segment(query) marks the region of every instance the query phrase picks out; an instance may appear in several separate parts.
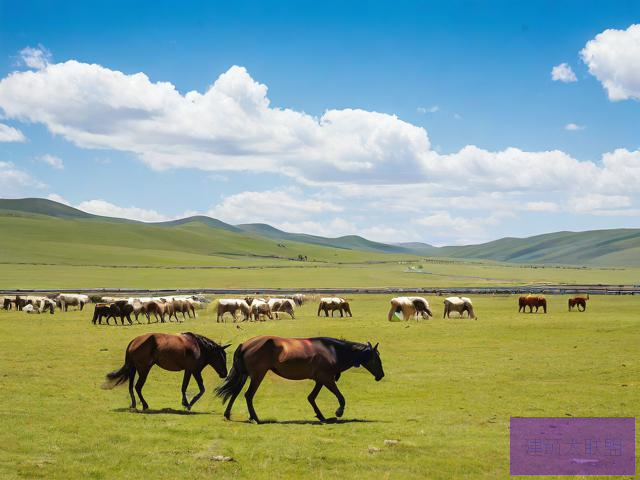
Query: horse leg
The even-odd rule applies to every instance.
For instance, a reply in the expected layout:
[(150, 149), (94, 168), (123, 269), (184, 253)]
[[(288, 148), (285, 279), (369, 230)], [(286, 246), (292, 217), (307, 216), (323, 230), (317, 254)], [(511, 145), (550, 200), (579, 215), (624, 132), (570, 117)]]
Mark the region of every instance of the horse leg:
[(339, 408), (335, 411), (336, 417), (342, 417), (344, 412), (345, 404), (345, 399), (338, 388), (335, 380), (331, 379), (330, 381), (324, 383), (324, 386), (334, 394), (338, 400), (339, 404)]
[(182, 390), (182, 405), (188, 410), (190, 409), (190, 405), (187, 399), (186, 394), (191, 375), (191, 373), (187, 370), (186, 369), (183, 378), (182, 387), (181, 392)]
[(136, 381), (135, 389), (142, 404), (144, 410), (148, 410), (148, 405), (144, 398), (142, 394), (142, 389), (146, 381), (149, 371), (150, 367), (145, 370), (139, 371), (139, 377), (137, 383)]
[(237, 397), (240, 393), (246, 382), (247, 377), (243, 376), (240, 382), (240, 385), (238, 389), (232, 395), (227, 404), (227, 406), (224, 413), (224, 418), (228, 420), (230, 419), (230, 416), (233, 405)]
[(321, 382), (317, 381), (312, 391), (307, 398), (309, 402), (313, 408), (317, 418), (322, 422), (326, 420), (317, 405), (315, 401), (322, 387)]
[(194, 372), (193, 375), (198, 385), (199, 389), (199, 393), (194, 396), (191, 401), (189, 405), (189, 409), (200, 399), (205, 392), (205, 389), (202, 377), (201, 372)]
[(267, 372), (260, 372), (252, 377), (250, 384), (245, 394), (245, 397), (250, 416), (250, 420), (254, 420), (256, 423), (260, 423), (253, 406), (253, 399), (257, 390), (259, 387), (266, 373)]
[(131, 399), (131, 408), (134, 409), (136, 408), (136, 401), (134, 393), (134, 382), (136, 371), (133, 367), (129, 375), (129, 391)]

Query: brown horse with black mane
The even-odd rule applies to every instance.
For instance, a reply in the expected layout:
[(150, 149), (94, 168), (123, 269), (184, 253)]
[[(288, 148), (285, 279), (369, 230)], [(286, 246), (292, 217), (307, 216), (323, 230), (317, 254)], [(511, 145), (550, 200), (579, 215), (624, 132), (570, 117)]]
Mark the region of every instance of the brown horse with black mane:
[(345, 406), (345, 400), (336, 384), (342, 372), (354, 367), (364, 366), (374, 377), (377, 382), (385, 376), (377, 346), (324, 337), (308, 338), (286, 338), (270, 336), (257, 336), (239, 345), (234, 355), (233, 365), (226, 381), (216, 389), (216, 394), (223, 399), (223, 403), (228, 402), (224, 415), (229, 420), (234, 401), (241, 391), (247, 379), (251, 381), (245, 396), (251, 420), (260, 423), (253, 406), (253, 398), (267, 372), (271, 371), (284, 378), (292, 380), (310, 379), (315, 381), (315, 386), (307, 398), (313, 408), (317, 418), (322, 422), (326, 420), (314, 401), (324, 385), (332, 393), (338, 398), (339, 406), (335, 413), (336, 417), (342, 417)]
[(575, 307), (577, 307), (578, 311), (580, 311), (584, 312), (586, 309), (586, 304), (589, 299), (588, 293), (586, 297), (581, 296), (577, 296), (569, 299), (568, 302), (568, 308), (570, 312)]
[(539, 307), (542, 307), (545, 314), (547, 313), (547, 302), (544, 296), (535, 296), (529, 295), (527, 296), (521, 296), (519, 299), (519, 312), (525, 312), (525, 308), (529, 306), (529, 313), (532, 313), (534, 306), (537, 314)]
[[(182, 386), (182, 405), (189, 410), (203, 394), (205, 390), (201, 373), (207, 365), (211, 365), (222, 379), (227, 376), (226, 355), (225, 349), (230, 345), (221, 346), (204, 336), (189, 332), (178, 334), (151, 333), (142, 335), (135, 338), (130, 342), (126, 350), (124, 365), (120, 369), (107, 374), (103, 388), (110, 389), (129, 380), (129, 391), (131, 398), (131, 408), (136, 408), (136, 400), (133, 392), (135, 373), (139, 375), (135, 388), (145, 411), (149, 407), (142, 395), (142, 390), (149, 372), (153, 365), (157, 365), (166, 370), (173, 371), (185, 371)], [(199, 386), (200, 392), (192, 398), (191, 402), (187, 401), (186, 392), (192, 374)]]

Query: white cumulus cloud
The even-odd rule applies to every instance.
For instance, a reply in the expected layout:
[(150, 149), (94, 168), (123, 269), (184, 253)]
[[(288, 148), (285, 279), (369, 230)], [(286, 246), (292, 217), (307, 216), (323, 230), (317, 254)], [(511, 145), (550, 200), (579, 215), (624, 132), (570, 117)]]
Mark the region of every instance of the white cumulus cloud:
[(282, 225), (288, 224), (289, 226), (297, 222), (307, 220), (309, 216), (329, 212), (338, 212), (343, 211), (341, 207), (330, 202), (311, 198), (306, 198), (298, 188), (286, 190), (247, 191), (227, 196), (218, 204), (206, 213), (211, 216), (232, 224), (245, 223), (270, 223)]
[(67, 205), (71, 205), (71, 204), (67, 199), (60, 195), (55, 193), (50, 193), (52, 194), (47, 195), (47, 199), (60, 203)]
[(6, 197), (13, 196), (20, 193), (26, 188), (33, 188), (40, 189), (46, 186), (27, 172), (19, 168), (12, 162), (0, 161), (0, 197), (4, 196)]
[(56, 156), (50, 154), (46, 154), (39, 157), (37, 159), (41, 161), (52, 167), (52, 168), (60, 170), (64, 168), (64, 164), (62, 159)]
[(26, 67), (39, 70), (45, 68), (49, 63), (51, 59), (51, 52), (41, 45), (37, 47), (26, 47), (19, 52), (19, 64), (26, 66)]
[[(171, 83), (152, 81), (143, 73), (123, 73), (98, 65), (71, 60), (61, 63), (45, 63), (38, 69), (14, 72), (0, 80), (0, 108), (7, 119), (44, 125), (52, 132), (82, 148), (131, 152), (152, 169), (200, 169), (215, 181), (225, 181), (231, 171), (249, 172), (252, 183), (265, 174), (266, 182), (247, 184), (242, 192), (226, 195), (206, 213), (231, 223), (260, 222), (318, 232), (365, 232), (379, 239), (394, 237), (398, 225), (418, 225), (422, 232), (445, 231), (456, 239), (486, 238), (514, 212), (563, 212), (570, 199), (587, 191), (595, 195), (630, 197), (632, 203), (626, 207), (587, 209), (595, 214), (636, 209), (640, 186), (640, 151), (617, 149), (590, 161), (581, 161), (560, 150), (527, 151), (511, 146), (495, 152), (471, 144), (445, 155), (434, 150), (426, 130), (389, 114), (356, 109), (326, 110), (319, 118), (299, 111), (271, 106), (266, 86), (253, 79), (243, 67), (235, 66), (222, 74), (204, 91), (179, 92)], [(165, 214), (135, 207), (120, 207), (103, 200), (92, 200), (83, 205), (101, 214), (153, 221), (169, 219)], [(416, 229), (405, 229), (397, 241), (414, 235)], [(438, 230), (433, 222), (440, 222), (449, 228)]]
[(576, 124), (577, 123), (569, 123), (565, 125), (564, 129), (568, 131), (577, 131), (584, 130), (585, 128), (585, 126)]
[(104, 200), (98, 199), (82, 202), (74, 207), (87, 212), (97, 215), (130, 219), (145, 222), (159, 222), (173, 219), (152, 209), (145, 209), (133, 206), (129, 207), (121, 207)]
[(26, 141), (24, 134), (19, 130), (2, 123), (0, 123), (0, 142), (22, 142)]
[(553, 81), (559, 81), (565, 83), (577, 82), (577, 78), (570, 65), (566, 63), (562, 63), (553, 67), (551, 73), (551, 77)]
[(589, 72), (599, 80), (607, 92), (609, 99), (615, 101), (630, 99), (640, 100), (640, 24), (633, 24), (625, 30), (609, 29), (602, 32), (588, 42), (580, 53), (583, 61), (588, 66)]

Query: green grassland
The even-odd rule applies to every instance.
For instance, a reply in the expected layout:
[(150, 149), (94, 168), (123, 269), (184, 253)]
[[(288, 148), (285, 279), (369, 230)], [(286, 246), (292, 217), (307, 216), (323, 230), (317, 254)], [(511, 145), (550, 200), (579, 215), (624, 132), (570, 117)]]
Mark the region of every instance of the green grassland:
[(301, 255), (305, 255), (310, 263), (383, 261), (416, 258), (410, 255), (388, 255), (380, 253), (343, 249), (293, 242), (285, 243), (273, 240), (211, 227), (199, 222), (170, 226), (110, 221), (102, 219), (80, 219), (60, 218), (37, 215), (0, 215), (0, 262), (21, 263), (56, 263), (76, 265), (94, 265), (201, 266), (260, 263), (261, 258), (289, 262)]
[(627, 269), (593, 268), (580, 269), (547, 267), (534, 268), (486, 263), (471, 263), (460, 261), (454, 263), (424, 263), (422, 269), (410, 270), (413, 265), (395, 262), (380, 264), (334, 264), (312, 265), (306, 264), (285, 265), (272, 262), (252, 266), (242, 265), (237, 268), (190, 269), (155, 267), (133, 268), (118, 268), (99, 266), (34, 265), (0, 264), (0, 288), (8, 289), (23, 288), (59, 289), (114, 288), (169, 289), (238, 288), (262, 289), (267, 288), (305, 288), (396, 287), (413, 288), (479, 286), (541, 285), (562, 283), (575, 284), (640, 284), (640, 268)]
[[(640, 403), (638, 348), (640, 337), (637, 312), (640, 308), (640, 298), (593, 296), (585, 313), (566, 312), (566, 297), (549, 297), (550, 314), (517, 314), (516, 297), (479, 296), (474, 299), (479, 320), (457, 319), (441, 320), (442, 305), (439, 297), (429, 297), (437, 317), (429, 321), (387, 322), (388, 295), (351, 296), (354, 318), (316, 319), (314, 302), (299, 309), (297, 319), (240, 324), (216, 324), (212, 308), (183, 324), (158, 324), (121, 327), (90, 325), (90, 311), (35, 315), (0, 311), (0, 411), (1, 421), (0, 478), (121, 478), (144, 475), (149, 478), (363, 478), (505, 478), (509, 473), (509, 417), (517, 416), (637, 416)], [(386, 377), (378, 383), (363, 368), (347, 371), (338, 383), (347, 401), (344, 423), (317, 425), (306, 399), (313, 383), (287, 381), (269, 374), (255, 398), (255, 408), (262, 419), (274, 422), (263, 425), (249, 424), (243, 397), (236, 402), (230, 423), (222, 419), (222, 406), (211, 392), (220, 381), (211, 368), (204, 371), (207, 392), (189, 415), (180, 408), (180, 374), (153, 369), (144, 390), (152, 412), (145, 414), (128, 411), (128, 389), (100, 390), (105, 373), (121, 366), (126, 345), (134, 336), (150, 331), (177, 332), (191, 330), (234, 345), (255, 335), (310, 336), (326, 335), (361, 341), (379, 341)], [(337, 406), (334, 396), (323, 390), (319, 398), (319, 407), (329, 416)], [(226, 463), (212, 460), (215, 455), (233, 456), (234, 461)], [(384, 439), (400, 440), (396, 446), (384, 446)], [(191, 385), (189, 395), (195, 394), (196, 386)]]
[[(220, 288), (225, 287), (248, 288), (282, 287), (289, 288), (314, 287), (439, 287), (540, 284), (548, 283), (627, 284), (640, 283), (640, 268), (627, 266), (579, 268), (568, 266), (510, 264), (484, 260), (429, 258), (400, 253), (383, 253), (272, 239), (212, 226), (198, 221), (165, 225), (153, 225), (96, 218), (56, 217), (30, 213), (0, 213), (0, 288)], [(299, 254), (305, 256), (308, 261), (298, 261)]]

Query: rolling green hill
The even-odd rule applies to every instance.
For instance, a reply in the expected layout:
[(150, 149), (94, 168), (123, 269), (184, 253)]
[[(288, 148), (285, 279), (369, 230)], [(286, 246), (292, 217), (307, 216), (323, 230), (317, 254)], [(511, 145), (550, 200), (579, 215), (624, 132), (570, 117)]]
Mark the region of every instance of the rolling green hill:
[(266, 224), (255, 223), (257, 224), (244, 224), (236, 226), (246, 232), (262, 236), (279, 240), (285, 240), (320, 245), (344, 249), (389, 253), (409, 253), (409, 250), (400, 246), (390, 245), (371, 241), (356, 235), (351, 235), (334, 238), (330, 238), (300, 233), (288, 233)]
[(51, 200), (39, 198), (26, 198), (22, 199), (0, 199), (0, 211), (28, 213), (39, 214), (56, 217), (71, 218), (92, 218), (96, 216), (74, 208)]
[(258, 263), (264, 259), (294, 261), (301, 255), (311, 261), (342, 263), (348, 262), (387, 261), (420, 257), (442, 257), (458, 259), (476, 259), (510, 263), (640, 267), (640, 229), (617, 229), (580, 232), (557, 232), (525, 238), (505, 238), (479, 245), (436, 247), (423, 243), (387, 244), (371, 241), (355, 235), (332, 238), (283, 231), (266, 224), (231, 225), (210, 217), (196, 216), (162, 223), (147, 223), (93, 215), (47, 199), (29, 198), (14, 200), (0, 199), (0, 261), (13, 263), (38, 261), (43, 263), (165, 265), (217, 265), (236, 264), (241, 259), (245, 264)]
[[(5, 208), (0, 210), (0, 263), (45, 263), (75, 265), (136, 266), (211, 266), (253, 265), (324, 262), (339, 263), (382, 261), (410, 258), (407, 254), (391, 256), (380, 253), (341, 249), (291, 241), (280, 241), (251, 234), (215, 227), (202, 221), (178, 222), (174, 224), (148, 224), (140, 222), (129, 222), (94, 216), (87, 218), (62, 210), (63, 215), (53, 216), (36, 213), (29, 213), (24, 210), (10, 211)], [(302, 256), (308, 261), (300, 262), (298, 256)]]
[(466, 246), (442, 247), (431, 253), (433, 255), (456, 258), (481, 259), (517, 263), (562, 264), (603, 266), (640, 266), (640, 229), (612, 229), (581, 232), (557, 232), (525, 238), (505, 238), (483, 244)]
[(206, 216), (198, 215), (176, 220), (156, 223), (156, 225), (174, 226), (178, 226), (190, 223), (201, 223), (211, 227), (225, 230), (242, 234), (243, 230), (235, 226), (228, 224), (217, 219)]

